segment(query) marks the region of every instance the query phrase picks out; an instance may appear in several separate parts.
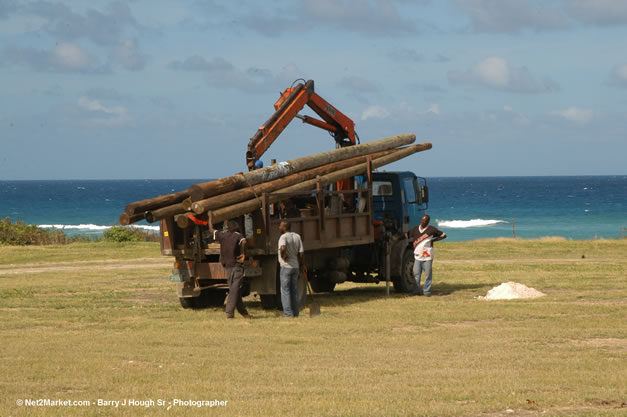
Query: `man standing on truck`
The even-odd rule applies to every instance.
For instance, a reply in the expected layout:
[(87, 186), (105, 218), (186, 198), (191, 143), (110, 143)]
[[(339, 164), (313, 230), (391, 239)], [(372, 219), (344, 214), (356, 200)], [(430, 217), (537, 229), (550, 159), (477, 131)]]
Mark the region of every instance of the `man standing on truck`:
[[(431, 296), (432, 273), (433, 251), (433, 242), (441, 240), (447, 237), (445, 233), (430, 225), (430, 216), (426, 214), (421, 218), (421, 223), (407, 233), (407, 237), (413, 241), (414, 251), (414, 263), (413, 272), (416, 283), (414, 294), (418, 295)], [(424, 288), (422, 291), (420, 286), (422, 271), (424, 270), (425, 276)]]
[(281, 300), (284, 312), (284, 317), (298, 317), (300, 308), (299, 301), (298, 281), (300, 270), (304, 268), (304, 250), (301, 238), (297, 233), (291, 232), (291, 225), (289, 221), (283, 220), (280, 224), (280, 230), (282, 234), (279, 239), (278, 245), (279, 249), (279, 254), (278, 258), (280, 267)]
[(230, 319), (234, 317), (235, 308), (245, 318), (251, 318), (247, 310), (244, 305), (241, 295), (241, 288), (243, 281), (243, 277), (244, 269), (243, 265), (246, 254), (246, 239), (239, 231), (239, 225), (237, 221), (230, 219), (227, 223), (227, 231), (218, 231), (214, 229), (211, 220), (208, 224), (210, 232), (213, 234), (213, 238), (220, 243), (220, 261), (226, 271), (227, 279), (229, 290), (226, 306), (226, 317)]

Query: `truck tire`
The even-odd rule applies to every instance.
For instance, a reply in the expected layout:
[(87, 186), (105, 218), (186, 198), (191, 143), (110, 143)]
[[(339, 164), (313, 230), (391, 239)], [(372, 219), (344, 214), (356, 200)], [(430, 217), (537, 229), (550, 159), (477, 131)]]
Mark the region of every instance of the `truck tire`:
[(280, 309), (281, 308), (277, 306), (277, 296), (274, 294), (260, 294), (260, 298), (261, 304), (263, 309), (270, 310)]
[(181, 306), (185, 309), (195, 308), (195, 297), (179, 297), (179, 299)]
[(242, 297), (246, 297), (250, 295), (251, 291), (251, 287), (250, 280), (246, 279), (245, 279), (241, 287), (240, 294)]
[(227, 292), (226, 290), (218, 289), (206, 289), (201, 291), (201, 295), (197, 299), (197, 308), (216, 307), (222, 307), (224, 304)]
[(199, 309), (211, 307), (220, 307), (224, 305), (226, 294), (226, 290), (204, 289), (198, 297), (178, 297), (182, 307), (186, 309), (190, 308), (193, 309)]
[(324, 292), (332, 292), (337, 284), (321, 277), (317, 274), (316, 274), (310, 278), (310, 283), (313, 291), (317, 293)]
[(401, 269), (401, 276), (393, 277), (393, 285), (396, 292), (403, 293), (410, 293), (414, 291), (416, 286), (415, 279), (413, 273), (414, 257), (412, 251), (408, 249), (403, 255)]

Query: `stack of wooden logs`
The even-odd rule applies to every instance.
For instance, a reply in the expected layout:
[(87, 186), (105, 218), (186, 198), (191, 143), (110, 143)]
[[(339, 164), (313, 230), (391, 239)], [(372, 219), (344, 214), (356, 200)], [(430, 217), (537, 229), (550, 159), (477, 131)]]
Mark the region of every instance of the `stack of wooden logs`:
[(333, 150), (274, 164), (267, 167), (203, 183), (193, 185), (187, 190), (134, 202), (127, 205), (119, 220), (121, 225), (128, 225), (145, 219), (150, 223), (185, 213), (200, 215), (211, 211), (214, 224), (252, 212), (261, 206), (260, 195), (268, 193), (268, 204), (277, 202), (286, 197), (271, 194), (314, 190), (318, 184), (324, 186), (367, 172), (367, 161), (371, 161), (372, 169), (378, 168), (411, 155), (432, 148), (430, 143), (411, 145), (415, 140), (415, 134), (406, 134)]

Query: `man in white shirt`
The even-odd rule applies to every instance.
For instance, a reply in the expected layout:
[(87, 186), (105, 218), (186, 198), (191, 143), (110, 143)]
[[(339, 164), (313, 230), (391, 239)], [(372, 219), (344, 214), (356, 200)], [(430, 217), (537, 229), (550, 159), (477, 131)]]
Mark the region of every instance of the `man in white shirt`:
[[(446, 234), (433, 226), (429, 225), (430, 220), (430, 216), (426, 214), (421, 218), (421, 223), (407, 233), (407, 237), (413, 240), (414, 252), (414, 264), (413, 271), (416, 283), (416, 289), (413, 294), (431, 296), (432, 273), (433, 251), (433, 247), (432, 243), (447, 238)], [(422, 271), (424, 270), (425, 275), (424, 289), (421, 290), (420, 286)]]
[(278, 258), (280, 267), (281, 300), (284, 312), (284, 317), (298, 317), (300, 308), (299, 303), (298, 281), (300, 270), (304, 268), (304, 251), (301, 238), (297, 233), (291, 232), (291, 224), (285, 220), (280, 223), (281, 234), (278, 244), (279, 254)]

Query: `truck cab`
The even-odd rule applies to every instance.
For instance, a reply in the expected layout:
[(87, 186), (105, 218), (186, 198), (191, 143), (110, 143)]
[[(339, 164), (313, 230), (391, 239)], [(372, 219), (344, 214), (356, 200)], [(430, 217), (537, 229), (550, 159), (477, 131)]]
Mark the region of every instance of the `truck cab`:
[(402, 172), (373, 172), (372, 180), (374, 220), (383, 222), (387, 229), (397, 233), (405, 233), (419, 223), (424, 211), (428, 208), (428, 188), (425, 178), (417, 177), (413, 172), (404, 171)]

